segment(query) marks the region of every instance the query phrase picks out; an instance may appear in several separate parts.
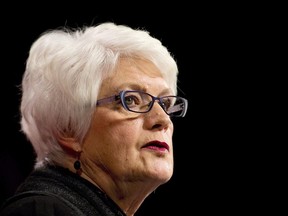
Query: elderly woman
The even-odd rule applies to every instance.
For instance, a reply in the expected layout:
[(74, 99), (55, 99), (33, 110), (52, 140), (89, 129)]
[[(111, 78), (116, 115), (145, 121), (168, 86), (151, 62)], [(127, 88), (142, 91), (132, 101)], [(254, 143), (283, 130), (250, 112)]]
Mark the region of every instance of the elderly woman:
[(34, 169), (24, 182), (18, 188), (15, 195), (2, 206), (1, 216), (22, 215), (70, 216), (117, 215), (134, 215), (148, 195), (171, 178), (173, 173), (173, 146), (172, 142), (173, 128), (172, 118), (185, 116), (188, 104), (187, 100), (177, 95), (177, 80), (178, 70), (175, 60), (158, 39), (152, 37), (145, 31), (111, 23), (103, 23), (96, 26), (85, 27), (71, 31), (67, 28), (47, 31), (38, 38), (31, 47), (21, 87), (22, 92), (21, 109), (21, 125), (23, 131), (31, 142), (37, 156)]

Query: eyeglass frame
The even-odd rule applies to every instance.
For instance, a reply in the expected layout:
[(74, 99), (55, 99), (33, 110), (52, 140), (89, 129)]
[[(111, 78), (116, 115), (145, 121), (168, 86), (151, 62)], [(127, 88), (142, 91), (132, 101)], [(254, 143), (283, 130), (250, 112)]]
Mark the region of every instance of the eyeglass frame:
[[(96, 106), (97, 106), (113, 102), (119, 100), (121, 101), (121, 104), (125, 110), (136, 113), (148, 113), (152, 108), (156, 100), (158, 103), (167, 115), (171, 117), (184, 117), (186, 114), (188, 107), (188, 100), (182, 97), (178, 96), (171, 95), (160, 97), (156, 97), (146, 92), (135, 90), (122, 90), (118, 94), (108, 97), (100, 99), (96, 101)], [(150, 102), (151, 104), (147, 110), (143, 111), (139, 111), (131, 110), (125, 102), (125, 98), (124, 95), (130, 92), (138, 92), (138, 93), (147, 95), (151, 97), (152, 101)], [(168, 113), (164, 106), (163, 107), (163, 103), (162, 99), (169, 97), (174, 97), (174, 98), (182, 100), (184, 105), (184, 108), (181, 109), (182, 111), (180, 115), (173, 115), (176, 111), (172, 113)], [(172, 106), (171, 108), (173, 107), (177, 108), (176, 106)], [(183, 103), (179, 104), (177, 105), (183, 105), (181, 104)]]

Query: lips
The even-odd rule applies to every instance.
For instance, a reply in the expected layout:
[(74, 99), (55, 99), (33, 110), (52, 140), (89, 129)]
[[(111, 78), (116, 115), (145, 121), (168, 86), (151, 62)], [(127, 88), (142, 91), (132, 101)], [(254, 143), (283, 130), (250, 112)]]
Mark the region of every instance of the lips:
[(161, 151), (165, 150), (169, 151), (169, 145), (165, 142), (156, 141), (152, 141), (143, 146), (143, 148), (147, 148), (155, 150), (163, 150)]

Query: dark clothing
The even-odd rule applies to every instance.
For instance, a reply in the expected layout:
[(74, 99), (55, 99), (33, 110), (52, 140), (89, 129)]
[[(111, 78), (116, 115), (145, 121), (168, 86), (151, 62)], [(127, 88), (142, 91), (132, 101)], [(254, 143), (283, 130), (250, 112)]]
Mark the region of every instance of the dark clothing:
[(15, 195), (4, 203), (0, 212), (1, 216), (62, 216), (125, 216), (125, 214), (109, 197), (93, 184), (74, 173), (73, 173), (66, 169), (59, 167), (54, 167), (50, 166), (33, 171), (29, 177), (25, 181), (18, 189)]

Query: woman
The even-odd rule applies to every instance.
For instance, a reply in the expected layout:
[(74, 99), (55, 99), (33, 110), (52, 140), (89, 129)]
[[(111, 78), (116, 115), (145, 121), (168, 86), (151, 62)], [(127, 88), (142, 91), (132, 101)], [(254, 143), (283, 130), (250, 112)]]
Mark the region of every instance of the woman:
[(91, 26), (73, 31), (68, 29), (48, 31), (41, 35), (32, 45), (22, 82), (21, 119), (22, 130), (31, 142), (37, 156), (34, 170), (18, 189), (15, 195), (4, 204), (0, 215), (40, 215), (100, 215), (134, 215), (148, 195), (171, 178), (173, 173), (173, 148), (172, 144), (173, 126), (172, 118), (185, 116), (187, 109), (187, 100), (177, 96), (177, 78), (178, 72), (176, 62), (160, 41), (150, 36), (147, 32), (112, 23), (104, 23), (97, 26)]

